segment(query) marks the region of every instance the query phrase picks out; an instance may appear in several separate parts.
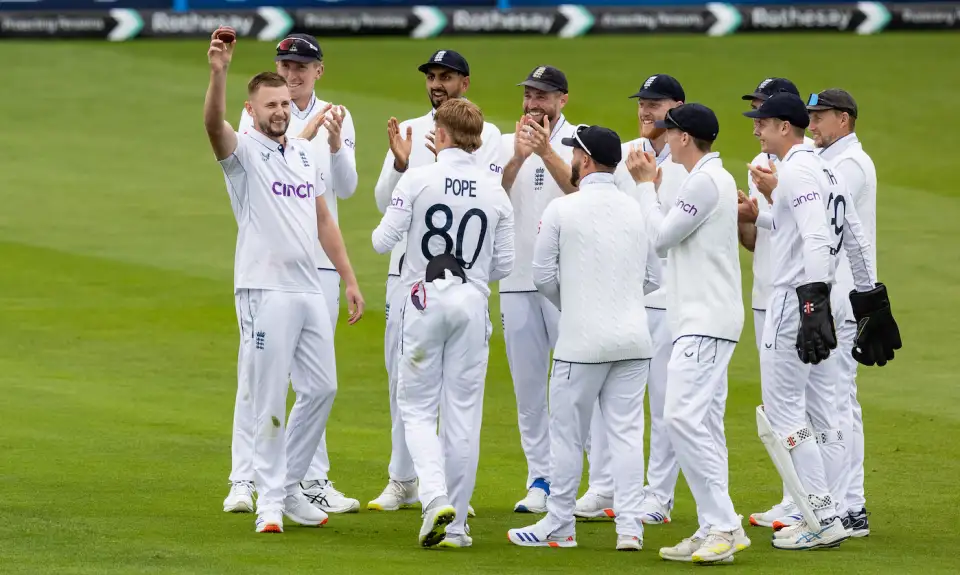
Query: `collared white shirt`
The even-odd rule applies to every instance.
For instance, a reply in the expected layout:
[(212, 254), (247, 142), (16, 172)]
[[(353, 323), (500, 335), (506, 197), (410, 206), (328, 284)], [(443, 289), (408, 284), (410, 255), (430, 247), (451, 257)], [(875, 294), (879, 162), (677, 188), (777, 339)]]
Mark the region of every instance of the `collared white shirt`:
[[(555, 199), (563, 196), (564, 192), (548, 171), (542, 159), (535, 154), (531, 154), (523, 163), (517, 174), (509, 194), (510, 199), (514, 208), (515, 230), (516, 261), (513, 272), (499, 283), (499, 293), (535, 292), (536, 288), (533, 282), (532, 271), (533, 250), (541, 217), (548, 204)], [(562, 144), (561, 139), (568, 137), (572, 137), (576, 130), (576, 126), (568, 122), (562, 113), (551, 131), (550, 143), (555, 152), (567, 163), (571, 162), (573, 155), (573, 148)], [(501, 164), (506, 165), (514, 153), (514, 132), (502, 135), (501, 148)]]
[(237, 134), (237, 150), (227, 158), (220, 161), (238, 228), (235, 264), (235, 289), (263, 289), (293, 292), (322, 293), (317, 266), (315, 246), (318, 242), (316, 198), (324, 194), (325, 186), (319, 175), (308, 141), (289, 137), (285, 146), (254, 130), (248, 130)]
[(617, 189), (612, 173), (593, 173), (582, 178), (578, 192), (554, 199), (545, 210), (534, 250), (532, 270), (534, 283), (539, 291), (561, 310), (554, 359), (574, 363), (602, 363), (651, 357), (653, 350), (646, 316), (643, 285), (651, 280), (648, 268), (649, 254), (649, 244), (644, 227), (636, 223), (642, 219), (639, 205)]
[(378, 253), (385, 253), (400, 245), (404, 246), (405, 258), (400, 282), (407, 287), (424, 280), (428, 261), (443, 253), (453, 253), (463, 266), (468, 280), (487, 296), (490, 292), (488, 283), (504, 278), (511, 270), (514, 262), (513, 211), (506, 193), (498, 182), (488, 176), (488, 167), (480, 165), (477, 156), (456, 148), (440, 150), (436, 163), (409, 169), (403, 174), (394, 190), (392, 199), (380, 223), (372, 235), (373, 246)]
[(640, 184), (642, 191), (641, 204), (648, 232), (659, 256), (667, 258), (667, 282), (671, 287), (667, 295), (667, 316), (673, 341), (683, 336), (705, 336), (732, 341), (739, 341), (744, 321), (741, 285), (737, 215), (737, 186), (733, 177), (724, 167), (718, 153), (713, 152), (705, 155), (697, 162), (678, 190), (676, 198), (664, 216), (653, 183)]
[[(426, 135), (435, 128), (435, 110), (431, 110), (423, 116), (403, 121), (399, 126), (401, 136), (405, 138), (408, 126), (412, 128), (412, 147), (407, 169), (433, 164), (437, 161), (434, 155), (426, 146)], [(503, 167), (500, 161), (500, 130), (490, 122), (485, 122), (481, 136), (482, 140), (481, 147), (474, 154), (477, 158), (477, 164), (485, 169), (485, 176), (499, 184)], [(385, 213), (392, 199), (394, 191), (404, 173), (396, 171), (394, 167), (395, 156), (388, 148), (375, 189), (375, 199), (380, 213)], [(398, 242), (391, 254), (388, 275), (400, 275), (406, 247), (405, 242)]]
[[(344, 107), (345, 115), (341, 128), (341, 148), (335, 153), (330, 152), (327, 129), (321, 126), (313, 140), (308, 143), (319, 170), (319, 176), (329, 192), (324, 195), (325, 202), (335, 222), (339, 222), (337, 200), (350, 198), (357, 188), (358, 178), (355, 155), (356, 135), (354, 124), (349, 110)], [(310, 121), (314, 119), (324, 108), (328, 102), (318, 99), (314, 93), (304, 110), (299, 110), (293, 101), (290, 106), (291, 116), (287, 132), (288, 137), (297, 137)], [(334, 266), (317, 241), (316, 247), (318, 264), (320, 269), (335, 270)], [(244, 108), (241, 115), (239, 131), (253, 130), (253, 119)]]

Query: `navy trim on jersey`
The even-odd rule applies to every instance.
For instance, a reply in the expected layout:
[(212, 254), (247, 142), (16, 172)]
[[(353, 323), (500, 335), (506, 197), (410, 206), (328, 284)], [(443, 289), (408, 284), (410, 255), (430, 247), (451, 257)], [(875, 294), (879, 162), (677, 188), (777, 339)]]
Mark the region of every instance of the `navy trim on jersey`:
[(645, 306), (645, 309), (657, 310), (662, 311), (667, 311), (666, 308), (657, 307), (651, 306)]
[(733, 343), (738, 343), (738, 340), (733, 340), (725, 338), (721, 338), (713, 336), (702, 334), (684, 334), (674, 339), (672, 343), (675, 344), (680, 339), (684, 337), (692, 337), (709, 338), (714, 339), (720, 341), (725, 341)]
[(795, 154), (801, 152), (815, 154), (815, 151), (811, 149), (799, 149), (797, 150), (792, 150), (782, 161), (782, 162), (786, 162), (787, 161)]
[(561, 362), (565, 363), (569, 365), (600, 365), (620, 362), (625, 361), (651, 361), (652, 358), (648, 357), (642, 357), (638, 358), (627, 358), (609, 361), (587, 362), (575, 362), (559, 359), (561, 358), (554, 358), (554, 362)]
[(785, 306), (788, 293), (787, 291), (784, 295), (783, 301), (781, 305), (780, 319), (779, 319), (774, 339), (774, 349), (777, 349), (777, 342), (779, 337), (779, 333), (782, 325), (782, 321), (784, 316)]
[(515, 293), (536, 293), (539, 291), (535, 289), (533, 290), (500, 290), (499, 292), (500, 294)]

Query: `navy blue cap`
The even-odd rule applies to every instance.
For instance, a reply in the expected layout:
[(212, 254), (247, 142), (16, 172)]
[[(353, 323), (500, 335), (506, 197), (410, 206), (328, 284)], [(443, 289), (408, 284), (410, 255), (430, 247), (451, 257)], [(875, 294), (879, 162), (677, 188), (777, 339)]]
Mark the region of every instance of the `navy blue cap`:
[(710, 108), (698, 103), (688, 103), (668, 110), (664, 120), (655, 122), (656, 128), (678, 129), (696, 138), (712, 142), (716, 140), (719, 130), (719, 124), (716, 115)]
[(277, 44), (275, 61), (288, 60), (305, 63), (322, 60), (322, 51), (318, 42), (314, 36), (298, 33), (288, 35)]
[(552, 66), (539, 66), (532, 70), (525, 80), (517, 86), (524, 86), (548, 92), (553, 92), (558, 91), (565, 94), (568, 93), (568, 85), (566, 77), (564, 73), (558, 69)]
[(744, 112), (744, 116), (755, 119), (770, 118), (776, 118), (788, 122), (796, 127), (805, 128), (809, 125), (809, 115), (804, 101), (797, 95), (786, 92), (780, 92), (768, 98), (755, 110)]
[(578, 125), (573, 137), (561, 139), (561, 144), (581, 149), (597, 163), (609, 167), (615, 167), (622, 160), (622, 147), (619, 135), (613, 130), (599, 126)]
[(673, 77), (665, 74), (657, 74), (651, 76), (645, 80), (641, 87), (631, 98), (652, 99), (670, 99), (678, 101), (685, 101), (685, 93), (679, 81)]
[(800, 96), (799, 90), (793, 82), (785, 78), (774, 77), (765, 79), (759, 84), (753, 92), (742, 96), (742, 100), (751, 100), (756, 99), (765, 100), (777, 93), (782, 92), (788, 92)]
[(459, 73), (466, 77), (470, 75), (469, 66), (465, 58), (457, 52), (452, 50), (439, 50), (432, 55), (429, 61), (419, 66), (418, 70), (424, 74), (432, 67), (439, 66), (444, 67)]

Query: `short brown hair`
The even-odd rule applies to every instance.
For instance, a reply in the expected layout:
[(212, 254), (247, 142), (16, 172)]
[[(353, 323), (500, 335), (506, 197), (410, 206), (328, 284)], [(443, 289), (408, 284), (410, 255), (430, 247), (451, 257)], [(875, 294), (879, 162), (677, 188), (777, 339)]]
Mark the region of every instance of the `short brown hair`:
[(695, 146), (700, 152), (705, 153), (710, 153), (712, 146), (713, 142), (711, 141), (691, 136), (693, 142)]
[(454, 146), (472, 154), (481, 147), (484, 122), (483, 114), (478, 106), (462, 98), (454, 98), (444, 102), (436, 111), (435, 120), (437, 127), (443, 127), (450, 137)]
[(275, 72), (261, 72), (252, 78), (249, 82), (247, 87), (248, 91), (248, 96), (252, 96), (254, 94), (262, 87), (277, 87), (286, 86), (286, 82), (284, 78)]

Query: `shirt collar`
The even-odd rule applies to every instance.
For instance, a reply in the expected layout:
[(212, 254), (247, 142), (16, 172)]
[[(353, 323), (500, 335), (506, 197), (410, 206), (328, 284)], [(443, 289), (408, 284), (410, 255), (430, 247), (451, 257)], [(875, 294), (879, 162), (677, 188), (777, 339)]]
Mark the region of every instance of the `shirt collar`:
[(601, 184), (614, 184), (614, 174), (603, 172), (595, 172), (581, 178), (579, 187)]
[(796, 144), (790, 148), (781, 161), (786, 161), (791, 158), (793, 154), (800, 152), (814, 152), (813, 146), (809, 144), (805, 143), (799, 143), (801, 144)]
[(550, 136), (551, 142), (559, 132), (567, 123), (565, 116), (561, 113), (555, 124)]
[(477, 159), (474, 155), (459, 148), (446, 148), (438, 152), (437, 156), (437, 160), (443, 159), (448, 162), (456, 162), (460, 163), (465, 162), (473, 162)]
[(289, 138), (284, 137), (284, 144), (279, 143), (260, 132), (255, 129), (251, 129), (244, 132), (247, 134), (260, 144), (272, 151), (277, 151), (283, 153), (285, 150), (290, 148), (290, 142)]
[(309, 101), (307, 105), (304, 110), (298, 109), (294, 101), (291, 100), (290, 104), (291, 114), (295, 116), (300, 119), (303, 119), (309, 116), (317, 102), (318, 101), (315, 93), (312, 93)]
[(700, 170), (706, 163), (710, 161), (715, 160), (722, 163), (719, 156), (719, 152), (711, 152), (704, 155), (694, 166), (690, 173)]
[(838, 139), (830, 145), (819, 150), (820, 155), (826, 159), (830, 160), (835, 158), (852, 145), (860, 143), (855, 131)]
[(652, 144), (648, 138), (642, 138), (642, 145), (643, 151), (653, 153), (656, 157), (657, 166), (661, 164), (669, 158), (671, 153), (669, 144), (665, 144), (659, 154), (655, 150)]

